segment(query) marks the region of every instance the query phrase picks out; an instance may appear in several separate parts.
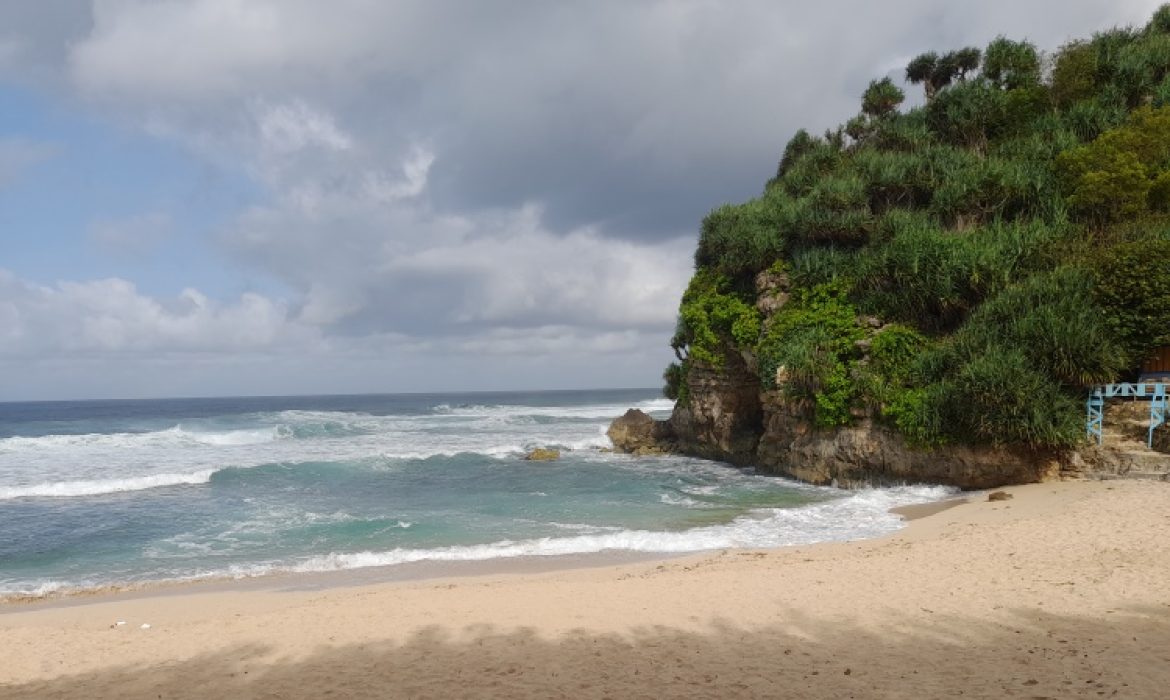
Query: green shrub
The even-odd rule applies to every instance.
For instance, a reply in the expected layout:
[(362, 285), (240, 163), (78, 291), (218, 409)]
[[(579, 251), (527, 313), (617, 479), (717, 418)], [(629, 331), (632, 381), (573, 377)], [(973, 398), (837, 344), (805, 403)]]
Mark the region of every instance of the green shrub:
[(700, 269), (693, 276), (680, 305), (678, 328), (673, 344), (677, 350), (687, 349), (687, 357), (717, 368), (724, 366), (726, 349), (730, 346), (754, 347), (760, 332), (760, 317), (758, 311), (741, 296), (734, 293), (729, 278), (712, 270)]
[(940, 93), (926, 108), (928, 126), (939, 140), (952, 145), (978, 149), (985, 148), (990, 137), (1005, 124), (1007, 103), (1004, 92), (983, 81), (973, 81), (954, 86)]
[(1066, 108), (1078, 102), (1091, 98), (1097, 88), (1098, 72), (1098, 49), (1087, 42), (1080, 41), (1067, 44), (1058, 52), (1054, 60), (1051, 81), (1051, 92), (1054, 103), (1059, 107)]
[(1112, 222), (1140, 215), (1149, 209), (1149, 194), (1155, 180), (1170, 167), (1170, 109), (1141, 108), (1133, 112), (1126, 125), (1106, 132), (1090, 143), (1063, 153), (1056, 160), (1064, 182), (1069, 205), (1078, 216), (1100, 223)]
[(786, 167), (784, 174), (776, 183), (788, 194), (793, 197), (804, 197), (825, 177), (833, 176), (845, 162), (845, 155), (837, 145), (827, 140), (816, 140), (804, 145), (805, 150)]
[(1098, 84), (1112, 83), (1117, 77), (1120, 56), (1124, 50), (1138, 38), (1138, 33), (1128, 28), (1115, 28), (1111, 30), (1095, 33), (1089, 44), (1097, 51), (1097, 74)]
[(869, 351), (871, 369), (879, 375), (893, 382), (902, 383), (909, 381), (920, 356), (930, 346), (930, 341), (915, 329), (900, 324), (893, 324), (884, 328), (871, 339)]
[(863, 183), (869, 209), (874, 212), (882, 212), (890, 208), (921, 206), (930, 201), (932, 191), (927, 160), (922, 154), (896, 151), (886, 151), (866, 148), (858, 151), (854, 157), (856, 167)]
[(1040, 56), (1035, 46), (1025, 41), (1014, 41), (1001, 36), (991, 42), (983, 53), (983, 77), (1001, 89), (1014, 90), (1035, 86), (1039, 83), (1041, 65)]
[(846, 287), (851, 287), (856, 276), (856, 266), (857, 254), (850, 250), (832, 246), (815, 246), (804, 248), (793, 254), (789, 275), (792, 282), (799, 287), (809, 288), (826, 284), (839, 283)]
[(855, 343), (865, 335), (857, 322), (856, 309), (845, 300), (845, 291), (838, 285), (822, 285), (799, 290), (771, 321), (761, 340), (757, 350), (762, 384), (768, 388), (781, 388), (792, 398), (808, 400), (812, 403), (815, 423), (821, 427), (844, 425), (850, 421), (850, 406), (858, 391), (851, 372), (860, 353)]
[(1026, 356), (1018, 350), (993, 347), (959, 367), (952, 382), (946, 382), (932, 398), (937, 403), (933, 408), (941, 413), (953, 439), (964, 442), (1000, 444), (1023, 444), (1035, 447), (1069, 447), (1083, 439), (1084, 427), (1082, 402), (1066, 394), (1044, 374), (1034, 369)]
[(888, 118), (877, 121), (873, 126), (867, 144), (883, 151), (914, 152), (933, 142), (933, 137), (926, 123), (926, 112), (921, 108), (915, 108), (903, 114), (892, 114)]
[(1087, 386), (1114, 381), (1127, 364), (1125, 351), (1093, 297), (1093, 278), (1086, 270), (1066, 267), (1049, 272), (1030, 276), (1020, 283), (1009, 287), (990, 299), (975, 312), (955, 339), (959, 352), (973, 358), (998, 347), (1014, 348), (1027, 357), (1030, 365), (1050, 378), (1050, 382), (1067, 386)]
[(1127, 45), (1119, 51), (1117, 58), (1115, 83), (1125, 95), (1129, 105), (1136, 106), (1142, 103), (1166, 77), (1170, 70), (1170, 35), (1155, 34), (1146, 36)]
[(704, 218), (695, 257), (696, 266), (714, 269), (732, 278), (750, 277), (781, 256), (786, 245), (782, 230), (784, 197), (776, 191), (762, 197), (737, 205), (725, 205), (714, 210)]
[(1127, 349), (1133, 365), (1143, 360), (1151, 349), (1170, 343), (1170, 240), (1163, 238), (1148, 238), (1141, 240), (1122, 244), (1101, 250), (1094, 264), (1095, 299), (1104, 310), (1105, 319), (1114, 335)]
[(1036, 221), (992, 225), (957, 236), (926, 219), (909, 219), (881, 249), (858, 261), (858, 293), (865, 299), (864, 306), (886, 317), (907, 321), (928, 329), (943, 330), (953, 328), (990, 293), (1002, 288), (1018, 277), (1046, 266), (1045, 252), (1052, 242), (1064, 234), (1063, 229)]
[(1061, 116), (1063, 122), (1069, 130), (1073, 132), (1081, 142), (1088, 142), (1094, 140), (1107, 131), (1123, 125), (1128, 114), (1124, 105), (1117, 101), (1096, 97), (1077, 102), (1069, 107)]
[(1038, 207), (1051, 199), (1056, 186), (1054, 176), (1050, 167), (1032, 162), (990, 157), (960, 171), (953, 172), (934, 192), (931, 208), (943, 220), (961, 225), (1039, 213)]
[(684, 361), (672, 363), (667, 367), (663, 374), (664, 385), (663, 390), (664, 397), (686, 406), (689, 400), (689, 388), (687, 384), (687, 363)]
[(810, 135), (806, 130), (800, 128), (787, 144), (777, 168), (775, 179), (783, 178), (797, 161), (820, 144), (819, 139)]
[(944, 410), (947, 406), (946, 400), (952, 393), (949, 385), (940, 383), (921, 388), (907, 389), (894, 393), (882, 407), (882, 415), (887, 421), (892, 423), (911, 445), (923, 447), (933, 447), (943, 445), (950, 441), (946, 436)]

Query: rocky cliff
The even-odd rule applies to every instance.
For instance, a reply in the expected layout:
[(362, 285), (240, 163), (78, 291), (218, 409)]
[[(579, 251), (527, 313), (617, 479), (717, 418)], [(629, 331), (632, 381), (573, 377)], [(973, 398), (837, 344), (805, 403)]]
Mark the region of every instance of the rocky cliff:
[[(668, 421), (657, 421), (634, 409), (611, 425), (609, 435), (618, 450), (641, 454), (668, 451), (760, 468), (765, 471), (820, 485), (847, 487), (901, 483), (931, 483), (951, 485), (966, 489), (982, 489), (1074, 476), (1170, 473), (1170, 457), (1157, 452), (1135, 456), (1131, 450), (1115, 446), (1085, 448), (1079, 451), (1045, 451), (1006, 447), (949, 445), (924, 449), (910, 445), (895, 431), (883, 425), (872, 409), (855, 411), (851, 426), (820, 430), (813, 424), (808, 404), (786, 397), (782, 377), (777, 377), (777, 389), (764, 389), (755, 358), (748, 352), (728, 347), (721, 367), (690, 360), (686, 378), (687, 399), (678, 403)], [(757, 278), (758, 307), (766, 323), (787, 302), (786, 279), (765, 273)], [(863, 324), (876, 332), (883, 326), (879, 319), (865, 319)]]
[[(983, 489), (1063, 478), (1170, 478), (1170, 455), (1124, 441), (1062, 452), (992, 447), (947, 446), (924, 449), (911, 446), (899, 435), (870, 416), (860, 416), (852, 426), (826, 430), (817, 428), (808, 420), (804, 408), (785, 399), (780, 391), (763, 391), (751, 384), (744, 366), (726, 376), (710, 368), (696, 368), (688, 404), (677, 406), (668, 421), (657, 421), (635, 409), (613, 422), (609, 435), (619, 451), (640, 454), (674, 452), (742, 465), (753, 465), (763, 471), (811, 483), (845, 488), (906, 483), (929, 483), (951, 485), (966, 489)], [(1170, 431), (1158, 431), (1163, 451)]]

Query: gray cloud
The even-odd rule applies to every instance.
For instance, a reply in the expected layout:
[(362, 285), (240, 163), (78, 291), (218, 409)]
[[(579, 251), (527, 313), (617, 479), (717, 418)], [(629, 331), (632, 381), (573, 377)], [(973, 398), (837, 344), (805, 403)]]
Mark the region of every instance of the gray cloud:
[[(210, 302), (198, 322), (144, 313), (162, 328), (191, 327), (242, 353), (224, 318), (269, 329), (246, 353), (275, 353), (278, 346), (301, 343), (316, 366), (352, 351), (397, 358), (404, 368), (429, 353), (473, 377), (476, 358), (492, 358), (498, 368), (527, 346), (530, 365), (538, 355), (590, 376), (565, 343), (605, 354), (623, 347), (650, 385), (656, 377), (680, 292), (690, 272), (690, 255), (700, 218), (711, 207), (757, 194), (793, 131), (833, 126), (857, 112), (860, 92), (872, 77), (899, 73), (907, 58), (922, 50), (984, 44), (1002, 32), (1053, 49), (1069, 38), (1117, 24), (1145, 22), (1159, 0), (995, 0), (965, 4), (915, 0), (815, 3), (598, 0), (590, 3), (313, 0), (98, 0), (50, 7), (32, 3), (0, 10), (0, 75), (53, 73), (43, 81), (70, 90), (75, 104), (167, 141), (220, 168), (246, 173), (265, 192), (208, 241), (288, 287), (289, 300)], [(141, 331), (136, 347), (210, 349), (192, 334)], [(122, 290), (107, 291), (137, 309), (169, 306)]]

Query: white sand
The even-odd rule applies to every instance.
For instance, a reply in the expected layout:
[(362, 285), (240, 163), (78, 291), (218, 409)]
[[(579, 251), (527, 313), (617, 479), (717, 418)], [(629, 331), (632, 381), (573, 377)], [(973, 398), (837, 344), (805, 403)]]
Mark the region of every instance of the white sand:
[(755, 552), (737, 551), (613, 567), (381, 584), (320, 590), (205, 592), (134, 597), (100, 596), (48, 606), (0, 606), (0, 697), (92, 698), (500, 697), (631, 698), (710, 697), (874, 698), (1001, 697), (1038, 698), (1170, 698), (1170, 483), (1120, 481), (1058, 483), (1008, 489), (1016, 498), (1005, 502), (973, 501), (911, 522), (905, 531), (880, 540)]

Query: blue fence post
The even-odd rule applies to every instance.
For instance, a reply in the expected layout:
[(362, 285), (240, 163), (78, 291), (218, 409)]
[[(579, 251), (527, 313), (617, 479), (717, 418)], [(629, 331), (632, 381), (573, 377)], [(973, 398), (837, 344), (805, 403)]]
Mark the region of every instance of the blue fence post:
[(1154, 391), (1153, 398), (1151, 402), (1151, 414), (1150, 425), (1148, 435), (1148, 447), (1152, 448), (1155, 429), (1165, 423), (1167, 407), (1167, 385), (1162, 383), (1154, 384)]
[(1095, 440), (1098, 445), (1103, 444), (1103, 415), (1104, 399), (1103, 392), (1101, 387), (1096, 387), (1092, 390), (1087, 403), (1087, 421), (1086, 426), (1087, 438), (1091, 440)]

